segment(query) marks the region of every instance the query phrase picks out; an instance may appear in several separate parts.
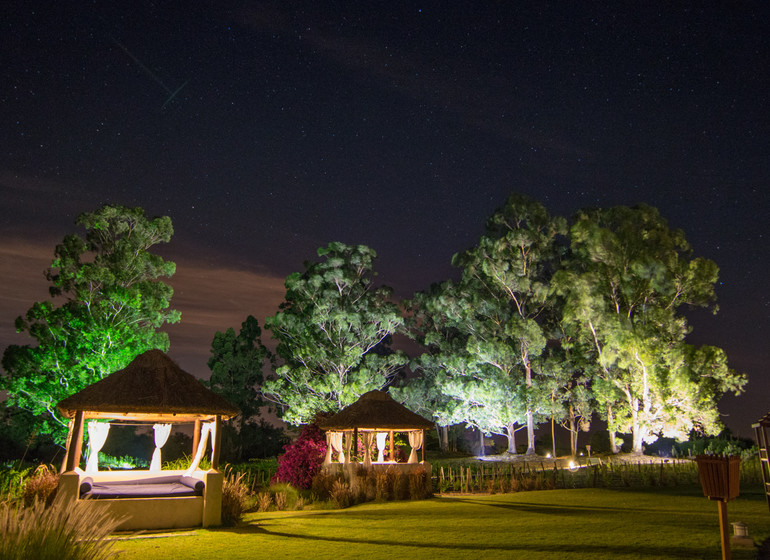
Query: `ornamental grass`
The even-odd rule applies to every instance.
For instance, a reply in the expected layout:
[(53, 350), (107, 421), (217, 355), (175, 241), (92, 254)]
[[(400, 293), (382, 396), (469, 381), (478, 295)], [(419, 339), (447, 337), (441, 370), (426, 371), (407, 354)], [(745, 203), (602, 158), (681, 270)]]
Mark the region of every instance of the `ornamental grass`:
[(117, 553), (114, 549), (115, 542), (107, 539), (123, 520), (114, 518), (99, 508), (85, 507), (83, 503), (72, 506), (59, 499), (55, 499), (49, 508), (44, 501), (35, 500), (30, 507), (18, 502), (14, 504), (7, 502), (0, 505), (0, 560), (21, 560), (33, 558), (40, 560), (101, 560), (116, 557)]

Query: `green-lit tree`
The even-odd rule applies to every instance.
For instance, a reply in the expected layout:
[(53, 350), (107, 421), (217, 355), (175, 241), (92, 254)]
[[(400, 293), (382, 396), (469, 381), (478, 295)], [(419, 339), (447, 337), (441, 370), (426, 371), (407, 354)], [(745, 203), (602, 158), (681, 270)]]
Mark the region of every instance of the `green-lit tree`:
[(544, 351), (548, 337), (547, 324), (550, 315), (549, 286), (550, 278), (558, 264), (559, 253), (558, 236), (566, 233), (566, 222), (561, 218), (552, 218), (541, 204), (526, 196), (514, 194), (488, 220), (486, 229), (477, 246), (454, 257), (453, 264), (463, 269), (462, 290), (471, 296), (470, 302), (474, 312), (465, 327), (470, 336), (468, 349), (482, 362), (503, 374), (493, 378), (506, 381), (525, 401), (528, 454), (535, 453), (535, 422), (548, 418), (550, 406), (548, 391), (540, 385), (549, 372), (535, 370), (532, 365)]
[(78, 217), (75, 222), (87, 230), (84, 238), (76, 234), (68, 235), (55, 250), (55, 257), (45, 276), (51, 283), (49, 290), (52, 297), (64, 299), (58, 306), (50, 301), (36, 302), (24, 316), (16, 320), (17, 331), (27, 333), (37, 345), (9, 346), (4, 352), (2, 362), (4, 373), (0, 381), (0, 387), (8, 392), (8, 403), (30, 411), (38, 417), (40, 433), (53, 433), (59, 440), (65, 435), (67, 422), (58, 415), (56, 403), (107, 375), (126, 366), (135, 356), (149, 349), (168, 350), (168, 334), (157, 331), (163, 324), (179, 321), (180, 313), (169, 308), (173, 289), (158, 279), (174, 275), (175, 265), (150, 252), (154, 244), (168, 242), (174, 231), (169, 217), (146, 219), (143, 209), (109, 205)]
[(644, 205), (632, 208), (622, 207), (579, 212), (571, 229), (572, 260), (569, 267), (558, 272), (553, 283), (554, 291), (564, 297), (563, 320), (565, 330), (572, 330), (581, 348), (597, 366), (592, 385), (594, 395), (608, 424), (612, 450), (617, 452), (616, 432), (633, 434), (633, 451), (642, 452), (644, 443), (654, 441), (660, 435), (682, 438), (693, 428), (710, 434), (719, 432), (717, 401), (724, 392), (740, 393), (747, 378), (730, 370), (723, 352), (714, 347), (694, 348), (684, 341), (690, 330), (682, 311), (690, 307), (710, 307), (715, 299), (714, 288), (718, 271), (716, 264), (704, 258), (694, 258), (682, 232), (670, 229), (656, 209)]
[[(231, 328), (224, 332), (216, 332), (212, 342), (211, 356), (208, 361), (208, 366), (212, 373), (207, 385), (215, 392), (223, 396), (226, 400), (240, 409), (241, 413), (236, 417), (227, 421), (226, 437), (234, 460), (241, 460), (244, 448), (252, 447), (244, 438), (249, 434), (256, 435), (257, 418), (260, 414), (260, 408), (268, 403), (261, 398), (260, 388), (263, 382), (263, 367), (267, 364), (272, 364), (272, 355), (261, 341), (261, 329), (256, 319), (250, 314), (243, 323), (238, 334)], [(255, 424), (248, 430), (244, 429), (247, 424)]]
[(276, 371), (276, 378), (265, 382), (262, 394), (283, 408), (283, 420), (296, 425), (312, 422), (318, 412), (335, 412), (356, 401), (361, 394), (371, 390), (383, 388), (407, 359), (403, 353), (390, 351), (389, 346), (391, 336), (403, 326), (404, 320), (398, 306), (391, 301), (391, 290), (383, 286), (375, 287), (373, 283), (375, 251), (363, 245), (351, 246), (336, 242), (318, 250), (321, 262), (306, 264), (306, 272), (290, 274), (286, 280), (286, 298), (275, 315), (266, 319), (266, 327), (277, 341), (276, 353), (284, 362)]

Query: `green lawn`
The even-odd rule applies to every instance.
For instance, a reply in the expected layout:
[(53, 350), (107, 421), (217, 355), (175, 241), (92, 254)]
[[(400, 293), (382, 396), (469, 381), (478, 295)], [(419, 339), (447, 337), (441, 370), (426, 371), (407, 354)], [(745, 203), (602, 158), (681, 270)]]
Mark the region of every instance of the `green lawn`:
[[(240, 527), (233, 529), (199, 530), (183, 536), (135, 539), (118, 543), (121, 560), (167, 558), (218, 560), (270, 558), (355, 559), (406, 558), (437, 559), (498, 558), (566, 559), (571, 558), (610, 559), (721, 558), (717, 505), (703, 497), (699, 489), (680, 487), (650, 491), (587, 489), (538, 491), (499, 495), (464, 495), (412, 502), (369, 503), (344, 510), (250, 513)], [(763, 493), (745, 492), (728, 506), (730, 521), (742, 521), (748, 525), (751, 536), (759, 542), (770, 535), (770, 517)], [(733, 549), (733, 559), (754, 558), (756, 551)]]

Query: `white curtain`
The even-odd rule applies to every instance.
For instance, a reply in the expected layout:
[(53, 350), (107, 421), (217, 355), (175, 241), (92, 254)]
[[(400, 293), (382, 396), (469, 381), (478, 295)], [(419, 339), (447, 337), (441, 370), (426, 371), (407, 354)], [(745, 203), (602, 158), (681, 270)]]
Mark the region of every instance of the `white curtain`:
[(376, 442), (378, 451), (377, 462), (380, 463), (384, 462), (384, 451), (386, 447), (386, 439), (389, 432), (378, 432), (376, 435)]
[(417, 451), (422, 447), (423, 441), (423, 434), (421, 430), (419, 431), (410, 431), (408, 434), (409, 443), (411, 447), (410, 457), (409, 455), (408, 463), (417, 463)]
[(98, 471), (98, 453), (106, 441), (110, 427), (110, 423), (101, 423), (94, 421), (90, 421), (87, 426), (89, 439), (89, 454), (85, 472), (93, 473)]
[(371, 466), (372, 461), (371, 454), (371, 447), (374, 434), (373, 432), (363, 432), (362, 436), (364, 448), (364, 458), (363, 462), (364, 466)]
[(152, 471), (161, 471), (161, 449), (166, 443), (169, 437), (172, 425), (170, 424), (154, 424), (153, 428), (154, 430), (154, 435), (155, 449), (153, 453), (149, 470)]
[(345, 463), (345, 454), (343, 448), (343, 432), (332, 432), (331, 442), (334, 450), (338, 452), (338, 463)]
[(194, 458), (189, 468), (185, 471), (184, 476), (191, 476), (193, 472), (197, 469), (204, 452), (209, 433), (212, 433), (212, 448), (213, 450), (214, 438), (213, 430), (214, 424), (213, 422), (210, 423), (203, 423), (201, 427), (201, 434), (197, 450)]
[(338, 463), (344, 463), (345, 457), (342, 444), (343, 432), (330, 431), (326, 433), (327, 445), (327, 453), (324, 462), (325, 465), (331, 465), (333, 452), (338, 452)]

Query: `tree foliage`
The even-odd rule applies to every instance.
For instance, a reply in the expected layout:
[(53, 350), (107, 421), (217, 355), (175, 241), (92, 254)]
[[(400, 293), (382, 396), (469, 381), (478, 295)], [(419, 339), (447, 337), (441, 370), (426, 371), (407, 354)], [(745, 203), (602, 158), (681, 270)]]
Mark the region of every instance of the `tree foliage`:
[(550, 406), (542, 385), (549, 372), (535, 369), (535, 364), (545, 348), (548, 338), (548, 321), (550, 317), (549, 282), (559, 255), (558, 236), (567, 232), (564, 219), (551, 217), (541, 204), (524, 195), (511, 195), (504, 205), (495, 212), (487, 222), (486, 231), (476, 246), (454, 257), (453, 264), (463, 269), (462, 278), (455, 292), (460, 297), (454, 309), (460, 312), (453, 327), (465, 337), (465, 353), (475, 377), (472, 383), (465, 383), (465, 389), (472, 392), (474, 402), (484, 393), (484, 418), (491, 424), (484, 430), (492, 431), (491, 423), (502, 423), (509, 440), (509, 450), (515, 452), (514, 433), (522, 422), (526, 424), (528, 440), (528, 453), (534, 453), (535, 423), (547, 417)]
[(723, 351), (713, 347), (695, 348), (684, 342), (690, 330), (682, 310), (691, 307), (707, 307), (713, 304), (718, 270), (715, 262), (694, 257), (682, 231), (670, 229), (656, 209), (644, 205), (633, 208), (621, 207), (580, 212), (571, 230), (572, 260), (570, 266), (557, 273), (554, 290), (564, 297), (563, 314), (565, 328), (575, 333), (579, 348), (596, 363), (593, 391), (603, 410), (610, 429), (611, 443), (615, 447), (614, 432), (633, 433), (633, 451), (642, 452), (644, 442), (653, 442), (660, 434), (682, 438), (693, 428), (716, 434), (719, 429), (716, 401), (726, 391), (740, 392), (747, 379), (729, 369)]
[(392, 352), (389, 348), (390, 337), (401, 328), (404, 321), (398, 307), (391, 300), (391, 290), (385, 286), (375, 287), (373, 283), (373, 265), (376, 253), (364, 245), (350, 246), (335, 242), (318, 250), (321, 262), (306, 264), (306, 272), (290, 274), (285, 281), (286, 297), (275, 316), (266, 318), (266, 327), (278, 342), (276, 352), (284, 362), (276, 371), (276, 379), (264, 382), (263, 394), (284, 408), (284, 420), (295, 425), (311, 422), (319, 412), (334, 412), (354, 402), (365, 392), (384, 387), (407, 358), (400, 352)]
[(234, 460), (241, 460), (244, 447), (251, 447), (248, 441), (243, 440), (248, 435), (258, 435), (255, 429), (244, 430), (246, 424), (256, 422), (261, 407), (267, 404), (261, 397), (260, 389), (263, 382), (263, 368), (266, 363), (272, 364), (272, 355), (261, 341), (261, 329), (256, 319), (250, 314), (243, 323), (238, 334), (231, 328), (224, 332), (216, 332), (212, 342), (211, 355), (208, 361), (208, 366), (212, 373), (207, 385), (215, 392), (223, 396), (226, 400), (240, 409), (241, 413), (236, 417), (227, 421), (226, 427), (235, 432), (227, 438), (233, 445), (232, 454)]
[(45, 275), (50, 284), (49, 290), (51, 297), (64, 299), (60, 305), (47, 301), (34, 303), (25, 316), (16, 320), (16, 331), (27, 333), (37, 345), (10, 346), (4, 351), (2, 363), (5, 372), (0, 382), (11, 404), (30, 411), (39, 418), (41, 431), (62, 437), (66, 423), (58, 414), (56, 403), (110, 373), (123, 368), (137, 355), (149, 349), (168, 350), (168, 335), (157, 330), (164, 324), (179, 321), (180, 313), (169, 308), (173, 289), (158, 279), (174, 275), (175, 265), (150, 252), (153, 245), (169, 241), (174, 231), (169, 217), (147, 219), (142, 209), (107, 205), (94, 212), (82, 214), (75, 221), (87, 231), (85, 237), (75, 234), (66, 236), (55, 250), (55, 257)]

